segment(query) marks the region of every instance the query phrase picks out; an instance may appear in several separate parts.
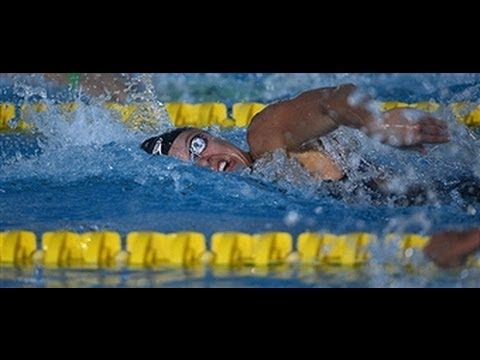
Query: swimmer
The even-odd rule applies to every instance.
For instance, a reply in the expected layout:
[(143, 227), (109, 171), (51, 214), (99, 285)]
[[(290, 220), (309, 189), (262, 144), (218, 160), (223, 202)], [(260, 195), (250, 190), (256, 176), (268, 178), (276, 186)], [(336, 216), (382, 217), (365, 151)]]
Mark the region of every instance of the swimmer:
[(311, 174), (320, 180), (339, 181), (346, 177), (348, 170), (338, 160), (338, 154), (343, 152), (341, 141), (337, 141), (340, 145), (336, 147), (335, 154), (325, 146), (324, 141), (330, 133), (342, 126), (353, 128), (363, 132), (373, 139), (403, 150), (413, 150), (424, 154), (428, 151), (424, 145), (448, 143), (449, 133), (447, 124), (428, 113), (412, 109), (395, 109), (383, 112), (379, 111), (375, 101), (367, 94), (351, 84), (347, 84), (332, 88), (322, 88), (304, 92), (294, 98), (269, 105), (254, 116), (247, 131), (248, 152), (201, 129), (193, 128), (181, 128), (147, 139), (140, 146), (149, 154), (170, 156), (221, 172), (228, 172), (251, 167), (258, 160), (279, 149), (284, 150), (288, 156), (294, 158)]

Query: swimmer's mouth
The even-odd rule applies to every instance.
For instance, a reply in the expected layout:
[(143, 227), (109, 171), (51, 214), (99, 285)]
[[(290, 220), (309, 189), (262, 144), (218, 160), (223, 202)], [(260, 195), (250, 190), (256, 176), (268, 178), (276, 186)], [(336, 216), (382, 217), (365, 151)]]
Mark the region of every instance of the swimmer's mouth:
[(223, 172), (229, 171), (230, 168), (231, 170), (231, 165), (228, 161), (224, 160), (222, 161), (220, 161), (218, 165), (218, 171)]
[(223, 160), (218, 163), (218, 169), (216, 169), (220, 172), (231, 172), (243, 167), (243, 164), (239, 162), (234, 159), (230, 159), (228, 160)]

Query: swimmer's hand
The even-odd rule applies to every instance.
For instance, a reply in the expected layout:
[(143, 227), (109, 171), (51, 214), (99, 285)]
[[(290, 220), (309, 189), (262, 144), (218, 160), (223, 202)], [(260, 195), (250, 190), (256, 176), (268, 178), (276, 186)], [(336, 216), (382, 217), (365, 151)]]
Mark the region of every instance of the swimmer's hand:
[(450, 268), (459, 266), (464, 264), (468, 256), (480, 248), (480, 229), (472, 229), (474, 230), (458, 231), (450, 231), (438, 233), (433, 235), (423, 250), (425, 255), (440, 267)]
[(417, 151), (425, 155), (426, 151), (424, 144), (439, 144), (449, 142), (449, 134), (447, 122), (438, 119), (428, 113), (414, 109), (403, 109), (395, 109), (384, 112), (381, 117), (377, 117), (368, 122), (364, 128), (363, 131), (373, 138), (388, 145), (404, 149)]

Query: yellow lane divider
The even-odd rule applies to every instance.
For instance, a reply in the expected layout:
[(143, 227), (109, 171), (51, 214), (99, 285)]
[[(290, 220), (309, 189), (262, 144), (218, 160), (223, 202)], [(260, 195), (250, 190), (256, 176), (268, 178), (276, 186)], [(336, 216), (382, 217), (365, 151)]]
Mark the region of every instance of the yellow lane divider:
[[(40, 245), (37, 249), (37, 241), (35, 233), (25, 230), (0, 232), (0, 265), (18, 267), (35, 265), (53, 268), (94, 268), (117, 267), (147, 268), (164, 266), (191, 267), (202, 265), (209, 265), (217, 267), (231, 267), (254, 266), (258, 267), (287, 265), (297, 263), (308, 266), (343, 266), (350, 267), (368, 264), (372, 257), (371, 250), (373, 246), (394, 246), (396, 259), (406, 266), (422, 256), (422, 249), (429, 240), (428, 236), (416, 234), (388, 234), (382, 243), (373, 233), (358, 233), (336, 234), (316, 232), (303, 232), (295, 240), (290, 233), (282, 232), (270, 232), (255, 234), (236, 232), (217, 232), (212, 235), (209, 245), (204, 234), (196, 232), (163, 233), (152, 231), (136, 231), (128, 233), (125, 238), (125, 248), (122, 247), (121, 235), (114, 231), (106, 231), (79, 233), (68, 231), (50, 231), (42, 234)], [(469, 261), (470, 264), (480, 266), (479, 262)]]
[[(203, 128), (213, 126), (218, 126), (222, 128), (247, 127), (254, 116), (267, 105), (254, 102), (233, 104), (231, 111), (231, 118), (228, 117), (228, 110), (226, 104), (212, 102), (195, 104), (183, 103), (166, 103), (165, 106), (173, 124), (178, 127), (185, 126), (190, 126)], [(14, 131), (25, 130), (29, 127), (25, 119), (32, 112), (43, 112), (47, 110), (47, 105), (43, 103), (24, 104), (18, 108), (13, 103), (0, 103), (0, 131)], [(107, 102), (105, 107), (118, 113), (122, 121), (130, 126), (137, 128), (143, 125), (154, 125), (156, 122), (154, 109), (151, 104), (146, 103), (122, 104)], [(448, 105), (458, 121), (470, 126), (480, 126), (480, 105), (473, 103), (461, 102)], [(441, 105), (433, 102), (406, 103), (391, 101), (380, 103), (383, 110), (409, 107), (431, 112), (438, 110)], [(57, 105), (64, 111), (71, 112), (79, 108), (77, 103), (71, 102)]]
[(360, 265), (366, 263), (369, 258), (369, 254), (367, 250), (368, 245), (372, 243), (375, 239), (373, 235), (366, 233), (355, 233), (340, 235), (325, 233), (313, 233), (307, 232), (299, 235), (298, 240), (298, 251), (300, 256), (301, 262), (307, 264), (330, 265), (348, 265), (346, 266)]
[(223, 233), (213, 233), (211, 250), (213, 255), (212, 264), (219, 265), (237, 266), (244, 265), (257, 265), (259, 266), (281, 264), (287, 261), (288, 256), (292, 253), (293, 249), (292, 245), (293, 241), (291, 234), (280, 232), (274, 232), (250, 235), (250, 234), (235, 232), (227, 232)]
[(33, 257), (37, 247), (36, 240), (36, 236), (33, 232), (27, 231), (14, 231), (10, 232), (0, 232), (0, 264), (15, 265), (27, 265), (33, 263)]
[[(99, 232), (91, 232), (80, 234), (64, 231), (47, 232), (42, 235), (42, 249), (37, 256), (41, 257), (45, 266), (54, 267), (102, 267), (111, 266), (116, 263), (116, 256), (121, 252), (121, 238), (119, 234), (111, 231)], [(12, 237), (11, 242), (16, 240)], [(20, 231), (19, 236), (24, 232)]]
[(247, 127), (250, 123), (252, 119), (255, 115), (267, 106), (264, 104), (258, 103), (252, 102), (254, 103), (237, 103), (233, 105), (232, 110), (232, 116), (235, 122), (236, 126), (241, 127)]
[(397, 108), (414, 108), (425, 111), (432, 112), (437, 111), (440, 106), (439, 104), (431, 102), (427, 102), (411, 103), (412, 104), (407, 103), (392, 101), (388, 101), (386, 102), (382, 102), (380, 105), (383, 111), (385, 111)]
[(132, 266), (145, 267), (168, 265), (175, 265), (190, 266), (200, 264), (202, 256), (207, 252), (205, 236), (203, 234), (194, 232), (185, 232), (169, 234), (165, 234), (156, 232), (132, 232), (127, 235), (126, 241), (127, 245), (126, 249), (129, 254), (128, 264)]
[(198, 104), (176, 103), (167, 103), (166, 108), (173, 123), (176, 127), (190, 126), (201, 127), (201, 128), (215, 125), (223, 127), (231, 127), (235, 126), (234, 120), (227, 118), (227, 107), (221, 103), (202, 103)]
[(416, 234), (405, 234), (401, 236), (394, 234), (388, 234), (385, 239), (386, 243), (395, 244), (397, 249), (396, 256), (405, 264), (409, 263), (414, 259), (422, 256), (422, 251), (424, 247), (427, 243), (430, 237)]

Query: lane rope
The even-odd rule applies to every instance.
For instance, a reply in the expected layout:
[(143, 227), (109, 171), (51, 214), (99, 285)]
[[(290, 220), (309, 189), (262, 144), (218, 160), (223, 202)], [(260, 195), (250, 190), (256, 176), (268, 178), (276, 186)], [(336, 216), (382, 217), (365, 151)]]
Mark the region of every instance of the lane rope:
[[(226, 129), (237, 127), (243, 128), (249, 125), (254, 115), (263, 109), (267, 105), (256, 102), (235, 103), (230, 109), (224, 104), (213, 102), (192, 104), (172, 102), (164, 104), (173, 124), (178, 127), (189, 126), (204, 128), (214, 126)], [(28, 130), (30, 126), (25, 120), (26, 116), (32, 111), (39, 112), (47, 112), (47, 105), (43, 103), (34, 103), (17, 106), (12, 103), (0, 103), (0, 131), (21, 131)], [(123, 122), (133, 127), (138, 127), (142, 124), (152, 124), (156, 123), (155, 113), (149, 103), (121, 104), (110, 102), (106, 102), (104, 107), (117, 112)], [(463, 102), (447, 105), (453, 113), (456, 120), (470, 127), (480, 126), (480, 105), (474, 103)], [(393, 101), (381, 103), (382, 110), (387, 110), (395, 108), (415, 108), (429, 112), (433, 112), (439, 109), (441, 105), (433, 102), (404, 103)], [(71, 112), (78, 108), (78, 104), (74, 102), (56, 104), (64, 111)]]
[[(4, 266), (26, 267), (34, 265), (52, 268), (111, 268), (115, 267), (148, 268), (169, 266), (178, 267), (192, 267), (202, 265), (217, 267), (236, 267), (253, 266), (257, 267), (289, 265), (354, 267), (368, 264), (372, 258), (372, 250), (381, 247), (393, 250), (396, 259), (403, 265), (411, 263), (422, 256), (423, 248), (429, 240), (429, 236), (411, 233), (405, 234), (389, 234), (381, 239), (372, 233), (358, 232), (342, 234), (336, 234), (320, 232), (304, 232), (295, 237), (287, 232), (269, 232), (253, 234), (238, 232), (216, 232), (209, 239), (201, 232), (188, 232), (164, 233), (153, 231), (131, 231), (123, 238), (117, 231), (104, 231), (80, 233), (72, 231), (49, 231), (42, 234), (38, 241), (35, 233), (28, 230), (0, 231), (0, 264)], [(480, 262), (472, 257), (469, 264), (480, 266)]]

